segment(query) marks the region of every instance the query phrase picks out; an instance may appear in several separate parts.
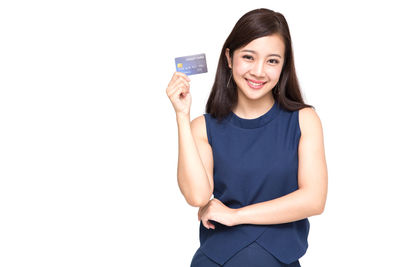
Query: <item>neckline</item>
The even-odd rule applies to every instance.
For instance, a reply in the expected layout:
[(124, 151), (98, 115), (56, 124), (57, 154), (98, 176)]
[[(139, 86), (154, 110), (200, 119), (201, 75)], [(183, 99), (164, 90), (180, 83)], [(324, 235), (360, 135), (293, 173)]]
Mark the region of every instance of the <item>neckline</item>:
[(242, 118), (237, 115), (232, 111), (228, 114), (230, 115), (228, 119), (229, 122), (237, 127), (246, 129), (250, 129), (259, 128), (264, 126), (270, 122), (273, 118), (275, 118), (278, 113), (278, 109), (279, 104), (275, 99), (273, 105), (267, 112), (260, 116), (256, 118), (252, 119), (248, 119)]

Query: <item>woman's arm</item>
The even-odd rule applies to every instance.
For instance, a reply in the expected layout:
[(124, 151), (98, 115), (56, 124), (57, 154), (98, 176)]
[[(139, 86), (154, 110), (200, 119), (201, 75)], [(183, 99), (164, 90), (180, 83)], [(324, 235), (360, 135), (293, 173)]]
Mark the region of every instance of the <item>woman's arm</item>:
[(324, 209), (327, 196), (328, 176), (324, 149), (323, 132), (321, 122), (316, 112), (311, 108), (304, 108), (299, 111), (299, 121), (301, 132), (301, 137), (299, 143), (298, 153), (299, 157), (298, 182), (299, 189), (289, 194), (275, 199), (246, 206), (235, 210), (234, 217), (234, 224), (274, 224), (285, 223), (300, 220), (315, 215), (321, 214)]
[(178, 141), (179, 145), (177, 175), (178, 185), (187, 202), (191, 205), (197, 207), (205, 205), (211, 197), (213, 190), (212, 171), (212, 150), (208, 142), (204, 114), (190, 122), (190, 108), (191, 104), (190, 83), (190, 79), (186, 74), (176, 71), (173, 75), (167, 87), (166, 92), (175, 110), (178, 127)]
[(203, 206), (207, 204), (213, 192), (212, 163), (212, 151), (210, 145), (208, 144), (206, 132), (205, 119), (203, 115), (199, 116), (191, 122), (188, 116), (178, 116), (177, 117), (179, 142), (178, 167), (178, 185), (187, 202), (192, 206), (199, 207)]

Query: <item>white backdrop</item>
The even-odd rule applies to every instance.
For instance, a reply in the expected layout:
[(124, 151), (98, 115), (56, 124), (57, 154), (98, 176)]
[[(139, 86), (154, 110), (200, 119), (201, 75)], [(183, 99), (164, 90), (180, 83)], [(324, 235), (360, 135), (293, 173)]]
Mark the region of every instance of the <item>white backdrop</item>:
[(192, 257), (199, 244), (197, 209), (186, 204), (177, 183), (178, 136), (174, 110), (165, 91), (174, 70), (174, 57), (206, 53), (209, 73), (191, 76), (192, 107), (191, 119), (203, 114), (213, 81), (220, 51), (224, 42), (237, 20), (247, 11), (262, 7), (280, 12), (286, 17), (291, 31), (296, 67), (305, 101), (315, 107), (323, 125), (329, 179), (328, 198), (324, 213), (310, 218), (309, 249), (300, 260), (303, 267), (370, 266), (400, 266), (397, 259), (399, 232), (398, 228), (399, 178), (399, 112), (398, 107), (400, 44), (398, 34), (399, 16), (394, 1), (250, 1), (236, 3), (232, 1), (76, 1), (0, 1), (0, 266), (189, 266)]

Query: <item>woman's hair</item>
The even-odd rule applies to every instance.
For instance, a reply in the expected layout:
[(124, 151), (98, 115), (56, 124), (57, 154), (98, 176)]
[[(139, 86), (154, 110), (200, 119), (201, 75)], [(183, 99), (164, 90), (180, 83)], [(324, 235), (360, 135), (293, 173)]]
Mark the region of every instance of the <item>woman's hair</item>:
[(238, 21), (230, 34), (226, 40), (221, 51), (214, 82), (211, 92), (206, 105), (206, 112), (209, 113), (220, 121), (232, 111), (238, 100), (237, 86), (233, 78), (227, 86), (231, 73), (228, 64), (225, 52), (228, 47), (230, 56), (232, 59), (234, 51), (246, 45), (255, 39), (266, 36), (277, 34), (283, 39), (285, 46), (284, 65), (283, 65), (279, 80), (273, 90), (273, 98), (279, 103), (281, 107), (287, 110), (292, 111), (298, 110), (304, 107), (315, 107), (305, 104), (302, 97), (298, 80), (296, 75), (290, 34), (288, 25), (284, 16), (280, 13), (264, 8), (260, 8), (251, 11), (243, 15)]

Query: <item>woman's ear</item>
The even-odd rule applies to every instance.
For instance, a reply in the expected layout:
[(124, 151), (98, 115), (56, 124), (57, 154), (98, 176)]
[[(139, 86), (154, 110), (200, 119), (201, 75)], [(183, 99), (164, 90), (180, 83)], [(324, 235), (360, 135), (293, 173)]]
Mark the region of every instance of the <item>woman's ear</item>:
[(232, 68), (232, 65), (231, 58), (229, 54), (230, 51), (229, 48), (226, 48), (225, 54), (226, 56), (229, 68), (233, 69)]

